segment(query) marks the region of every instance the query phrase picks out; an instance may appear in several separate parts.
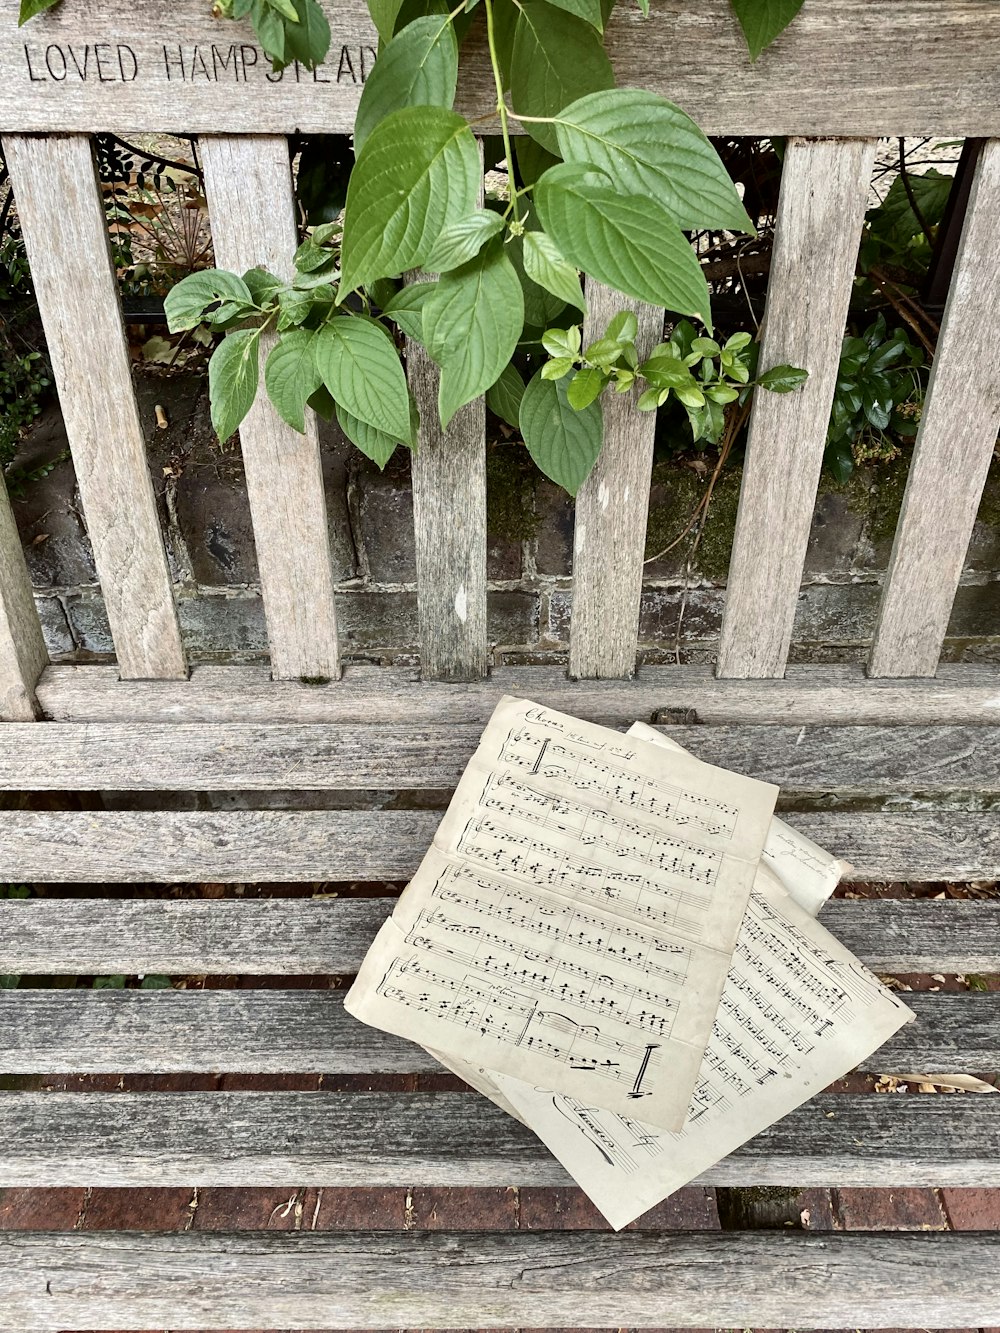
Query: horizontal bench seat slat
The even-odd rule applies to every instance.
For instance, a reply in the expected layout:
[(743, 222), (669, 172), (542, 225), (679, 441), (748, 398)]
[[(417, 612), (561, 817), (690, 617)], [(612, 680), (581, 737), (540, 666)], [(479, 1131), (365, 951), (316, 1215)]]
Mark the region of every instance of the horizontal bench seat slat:
[(860, 665), (790, 666), (782, 680), (717, 679), (711, 666), (644, 666), (631, 681), (569, 681), (562, 667), (497, 667), (485, 681), (442, 685), (420, 680), (414, 668), (350, 664), (339, 681), (324, 686), (272, 681), (267, 666), (196, 666), (186, 682), (122, 682), (115, 667), (50, 665), (38, 685), (39, 702), (47, 718), (65, 722), (371, 722), (421, 724), (485, 724), (503, 693), (516, 694), (595, 722), (624, 727), (669, 709), (678, 717), (693, 712), (702, 723), (891, 725), (900, 723), (1000, 725), (1000, 667), (977, 664), (942, 664), (935, 679), (904, 681), (869, 679)]
[[(24, 990), (0, 990), (0, 1069), (14, 1073), (201, 1072), (406, 1074), (440, 1070), (440, 1065), (422, 1048), (371, 1028), (345, 1013), (342, 992), (310, 990)], [(924, 994), (906, 995), (919, 1020), (906, 1026), (859, 1068), (884, 1072), (976, 1073), (1000, 1068), (1000, 995), (994, 993)]]
[(903, 1327), (918, 1309), (923, 1327), (996, 1326), (1000, 1321), (1000, 1235), (988, 1233), (845, 1234), (787, 1233), (679, 1233), (670, 1237), (633, 1231), (620, 1234), (399, 1232), (210, 1234), (190, 1233), (9, 1233), (0, 1238), (0, 1330), (111, 1328), (121, 1323), (123, 1310), (136, 1327), (186, 1329), (281, 1328), (309, 1329), (434, 1327), (442, 1328), (574, 1326), (689, 1327)]
[[(0, 974), (220, 974), (259, 975), (356, 973), (378, 928), (395, 907), (394, 897), (316, 901), (284, 898), (252, 900), (66, 899), (12, 900), (0, 903)], [(1000, 973), (1000, 902), (915, 900), (837, 901), (825, 906), (820, 920), (858, 957), (880, 972)]]
[[(287, 1185), (373, 1188), (410, 1185), (487, 1188), (572, 1185), (570, 1177), (531, 1131), (475, 1093), (67, 1093), (0, 1093), (0, 1134), (6, 1146), (0, 1165), (0, 1188)], [(788, 1185), (803, 1188), (871, 1186), (1000, 1187), (1000, 1097), (967, 1095), (956, 1106), (954, 1096), (895, 1096), (826, 1094), (812, 1099), (698, 1178), (703, 1186)]]
[[(459, 724), (446, 730), (426, 725), (82, 723), (53, 726), (10, 723), (0, 728), (0, 790), (237, 790), (448, 789), (454, 787), (481, 738), (479, 725)], [(674, 726), (668, 733), (700, 759), (780, 785), (786, 798), (802, 794), (872, 795), (1000, 793), (1000, 729), (972, 727)]]
[[(0, 811), (0, 882), (131, 883), (182, 882), (282, 882), (407, 880), (415, 871), (441, 819), (435, 812), (262, 810), (220, 812)], [(1000, 812), (973, 813), (957, 811), (912, 814), (824, 811), (786, 816), (790, 824), (853, 865), (852, 880), (946, 880), (963, 882), (1000, 877)]]

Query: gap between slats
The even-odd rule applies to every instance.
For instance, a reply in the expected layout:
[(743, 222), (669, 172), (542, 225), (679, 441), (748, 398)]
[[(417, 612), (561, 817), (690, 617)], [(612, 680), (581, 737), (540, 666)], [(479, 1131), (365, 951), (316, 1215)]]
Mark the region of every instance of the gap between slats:
[(825, 445), (875, 152), (875, 141), (792, 141), (787, 144), (781, 182), (760, 357), (761, 371), (785, 362), (807, 369), (810, 377), (800, 389), (786, 395), (758, 391), (754, 396), (721, 633), (717, 672), (722, 677), (780, 677), (785, 669)]
[(1000, 258), (996, 222), (1000, 207), (1000, 139), (985, 144), (976, 173), (912, 459), (878, 615), (868, 670), (872, 676), (921, 677), (935, 674), (1000, 425), (1000, 319)]
[(126, 678), (184, 678), (186, 665), (131, 373), (116, 280), (90, 139), (80, 135), (40, 138), (5, 135), (3, 142), (40, 312), (121, 675)]
[[(270, 648), (272, 673), (276, 679), (337, 678), (340, 672), (334, 590), (318, 430), (315, 414), (307, 408), (304, 436), (285, 423), (269, 401), (262, 383), (256, 401), (239, 429)], [(258, 265), (284, 278), (290, 277), (298, 237), (288, 143), (283, 137), (205, 137), (200, 143), (217, 265), (240, 273)], [(276, 343), (275, 334), (265, 334), (261, 341), (261, 367)]]

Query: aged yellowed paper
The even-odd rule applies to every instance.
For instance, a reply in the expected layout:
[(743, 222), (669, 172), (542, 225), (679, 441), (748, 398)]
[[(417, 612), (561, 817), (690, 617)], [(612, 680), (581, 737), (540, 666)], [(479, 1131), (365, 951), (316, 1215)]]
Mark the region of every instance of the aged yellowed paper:
[(523, 701), (505, 698), (494, 713), (426, 858), (372, 947), (346, 1003), (354, 1016), (455, 1059), (568, 1093), (609, 1111), (640, 1114), (652, 1126), (680, 1129), (695, 1086), (773, 810), (776, 789), (654, 745)]

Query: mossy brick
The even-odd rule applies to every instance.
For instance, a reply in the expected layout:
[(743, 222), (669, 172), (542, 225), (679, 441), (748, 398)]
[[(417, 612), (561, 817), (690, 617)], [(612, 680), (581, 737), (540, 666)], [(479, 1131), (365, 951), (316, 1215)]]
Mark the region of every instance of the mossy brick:
[(416, 557), (412, 494), (408, 451), (398, 449), (384, 471), (358, 453), (354, 462), (358, 539), (364, 549), (369, 575), (377, 583), (413, 583), (416, 578)]
[(568, 576), (572, 569), (575, 507), (573, 499), (561, 488), (542, 478), (535, 487), (535, 511), (539, 520), (535, 540), (535, 564), (538, 575)]
[[(91, 544), (83, 520), (72, 459), (67, 456), (46, 475), (24, 484), (11, 500), (32, 582), (36, 588), (63, 587), (91, 583), (97, 578)], [(69, 448), (58, 407), (52, 406), (45, 411), (32, 431), (23, 442), (13, 463), (13, 472), (30, 472), (49, 465)]]
[(825, 479), (821, 482), (813, 513), (804, 565), (805, 574), (847, 574), (854, 568), (866, 518), (865, 493), (859, 486), (835, 487)]

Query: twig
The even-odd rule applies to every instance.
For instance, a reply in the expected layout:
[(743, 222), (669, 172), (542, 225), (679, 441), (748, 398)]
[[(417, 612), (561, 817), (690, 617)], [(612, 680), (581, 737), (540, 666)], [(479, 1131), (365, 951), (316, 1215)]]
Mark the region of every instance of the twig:
[(933, 250), (935, 243), (934, 237), (918, 204), (909, 177), (905, 157), (905, 138), (899, 137), (899, 174), (911, 208), (929, 245)]
[(869, 278), (890, 303), (896, 312), (913, 331), (930, 357), (933, 358), (937, 346), (926, 335), (920, 324), (921, 317), (938, 337), (940, 329), (936, 322), (914, 301), (903, 292), (876, 268), (871, 268), (868, 273)]

